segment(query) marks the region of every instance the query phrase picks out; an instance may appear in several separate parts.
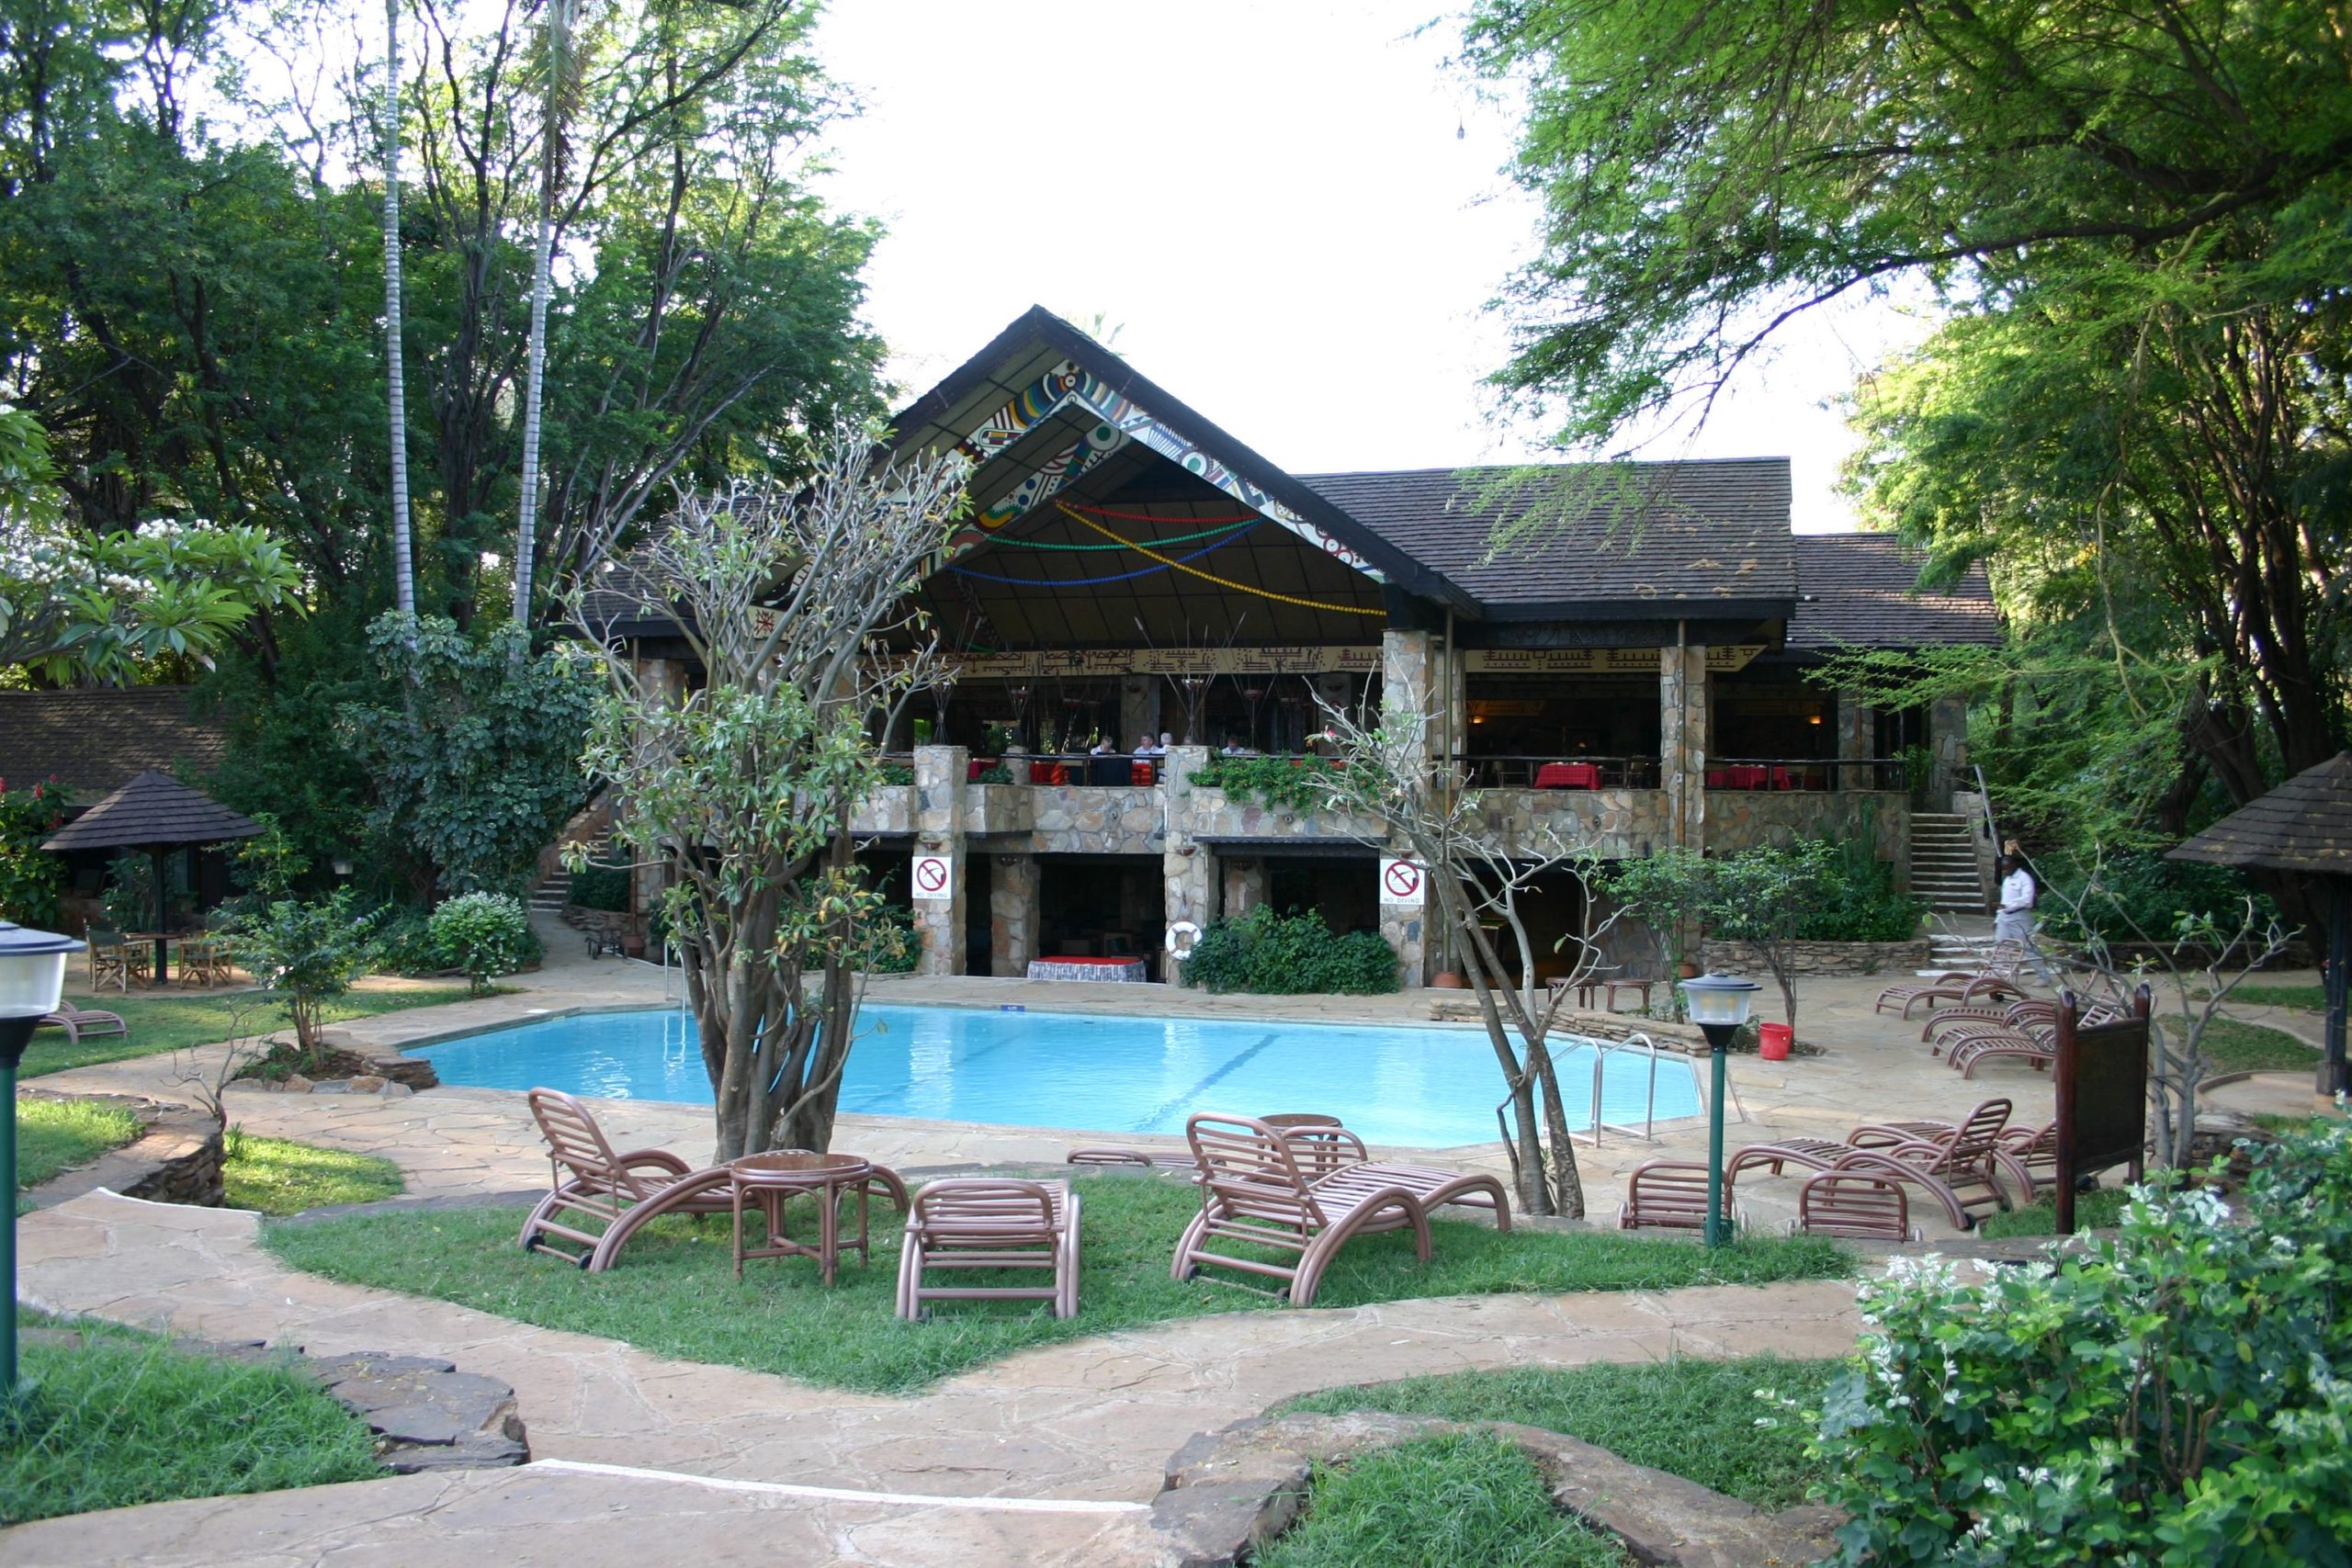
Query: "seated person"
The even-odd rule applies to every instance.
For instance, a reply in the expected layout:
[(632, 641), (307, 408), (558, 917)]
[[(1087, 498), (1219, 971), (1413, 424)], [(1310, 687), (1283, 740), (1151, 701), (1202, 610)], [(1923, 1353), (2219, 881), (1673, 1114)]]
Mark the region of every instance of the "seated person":
[(1097, 739), (1094, 744), (1090, 748), (1089, 756), (1110, 756), (1117, 754), (1115, 746), (1108, 736), (1103, 736)]
[(1155, 745), (1152, 737), (1148, 733), (1138, 739), (1132, 754), (1136, 759), (1148, 759), (1161, 755), (1160, 751)]
[(1155, 754), (1164, 756), (1172, 744), (1172, 733), (1163, 731), (1159, 734)]
[(1227, 757), (1240, 757), (1248, 754), (1247, 749), (1241, 745), (1237, 738), (1229, 736), (1220, 749), (1219, 755)]

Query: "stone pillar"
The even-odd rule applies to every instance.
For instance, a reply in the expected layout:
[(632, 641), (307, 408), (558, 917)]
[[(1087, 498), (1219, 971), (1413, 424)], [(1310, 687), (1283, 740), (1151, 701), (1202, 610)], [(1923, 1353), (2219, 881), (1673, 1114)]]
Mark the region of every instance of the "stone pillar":
[[(1874, 746), (1875, 710), (1842, 693), (1836, 696), (1837, 755), (1843, 761), (1867, 761), (1871, 757)], [(1849, 790), (1865, 790), (1876, 788), (1875, 769), (1849, 766), (1838, 770), (1838, 786)]]
[(1705, 646), (1694, 645), (1685, 648), (1666, 647), (1660, 650), (1661, 781), (1667, 799), (1669, 842), (1702, 852), (1705, 846), (1705, 770), (1707, 765), (1709, 689)]
[(1001, 853), (990, 858), (991, 973), (998, 976), (1024, 977), (1029, 962), (1039, 955), (1041, 867), (1035, 855), (1022, 853)]
[(1223, 870), (1221, 918), (1229, 919), (1238, 918), (1266, 900), (1268, 894), (1267, 868), (1262, 858), (1227, 858), (1220, 856)]
[(1935, 812), (1950, 812), (1953, 791), (1973, 782), (1968, 768), (1968, 706), (1965, 697), (1945, 696), (1933, 700), (1928, 714), (1928, 741), (1932, 757), (1926, 809)]
[(1148, 735), (1156, 738), (1161, 727), (1160, 703), (1161, 682), (1157, 677), (1130, 675), (1123, 679), (1120, 691), (1118, 729), (1114, 741), (1123, 751), (1131, 751), (1138, 740)]
[[(1202, 746), (1175, 746), (1163, 758), (1162, 784), (1167, 813), (1163, 846), (1163, 887), (1165, 918), (1170, 927), (1182, 919), (1204, 929), (1214, 917), (1216, 855), (1193, 839), (1191, 774), (1207, 763), (1210, 750)], [(1182, 984), (1182, 967), (1170, 960), (1163, 966), (1162, 975), (1171, 984)]]
[(1430, 702), (1432, 689), (1431, 637), (1429, 633), (1391, 628), (1385, 632), (1383, 642), (1383, 706), (1414, 712), (1425, 711)]
[(918, 972), (924, 975), (958, 975), (965, 972), (966, 862), (963, 809), (969, 755), (966, 748), (948, 746), (918, 747), (913, 753), (916, 778), (913, 819), (916, 865), (927, 855), (946, 856), (952, 867), (943, 892), (928, 897), (920, 886), (910, 888), (917, 931), (922, 947)]
[[(1424, 886), (1420, 904), (1395, 904), (1383, 897), (1377, 906), (1380, 935), (1397, 956), (1403, 986), (1409, 990), (1426, 986), (1429, 969), (1428, 922), (1434, 918), (1436, 900)], [(1378, 876), (1378, 862), (1374, 863), (1374, 875)]]

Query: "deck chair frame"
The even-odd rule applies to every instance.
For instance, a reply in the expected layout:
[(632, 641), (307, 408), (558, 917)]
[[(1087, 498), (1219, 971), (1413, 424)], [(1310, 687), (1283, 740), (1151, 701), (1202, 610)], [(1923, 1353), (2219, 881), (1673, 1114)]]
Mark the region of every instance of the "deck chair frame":
[[(974, 1178), (934, 1180), (915, 1192), (908, 1214), (900, 1256), (897, 1315), (916, 1322), (927, 1315), (928, 1303), (944, 1300), (1023, 1300), (1050, 1302), (1056, 1319), (1075, 1317), (1079, 1304), (1081, 1201), (1066, 1180), (1043, 1181)], [(922, 1280), (929, 1269), (1050, 1269), (1052, 1283), (1042, 1286), (927, 1286)]]

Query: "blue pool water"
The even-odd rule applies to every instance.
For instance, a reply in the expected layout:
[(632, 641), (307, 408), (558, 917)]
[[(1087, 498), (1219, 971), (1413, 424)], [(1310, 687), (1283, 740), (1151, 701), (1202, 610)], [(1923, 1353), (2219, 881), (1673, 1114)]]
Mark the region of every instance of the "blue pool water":
[[(1498, 1135), (1493, 1108), (1505, 1090), (1487, 1037), (1476, 1031), (1140, 1018), (871, 1005), (859, 1011), (859, 1037), (846, 1066), (840, 1109), (851, 1112), (1104, 1132), (1181, 1134), (1187, 1115), (1203, 1110), (1254, 1114), (1305, 1111), (1332, 1113), (1369, 1142), (1435, 1147), (1494, 1141)], [(713, 1094), (685, 1019), (667, 1010), (594, 1013), (548, 1020), (458, 1040), (425, 1050), (444, 1083), (508, 1089), (548, 1087), (587, 1096), (710, 1104)], [(1650, 1067), (1640, 1053), (1612, 1052), (1604, 1066), (1603, 1122), (1641, 1123)], [(1698, 1114), (1696, 1082), (1687, 1060), (1668, 1054), (1657, 1063), (1657, 1119)], [(1589, 1105), (1593, 1047), (1555, 1040), (1571, 1126), (1584, 1127)]]

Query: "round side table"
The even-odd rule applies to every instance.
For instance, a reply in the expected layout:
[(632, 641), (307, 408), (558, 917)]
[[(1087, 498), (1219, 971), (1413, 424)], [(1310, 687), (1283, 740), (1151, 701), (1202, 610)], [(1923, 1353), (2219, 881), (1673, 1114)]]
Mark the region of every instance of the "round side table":
[[(734, 1273), (740, 1280), (746, 1259), (802, 1256), (817, 1258), (824, 1285), (834, 1283), (842, 1240), (838, 1221), (842, 1192), (854, 1189), (858, 1194), (858, 1224), (855, 1238), (845, 1244), (858, 1251), (862, 1263), (871, 1261), (866, 1183), (875, 1169), (870, 1161), (853, 1156), (783, 1150), (749, 1156), (729, 1164)], [(783, 1216), (786, 1201), (797, 1193), (808, 1193), (818, 1200), (820, 1229), (815, 1247), (795, 1242), (786, 1234)], [(743, 1210), (747, 1197), (758, 1202), (766, 1222), (768, 1246), (748, 1251), (743, 1245)]]

